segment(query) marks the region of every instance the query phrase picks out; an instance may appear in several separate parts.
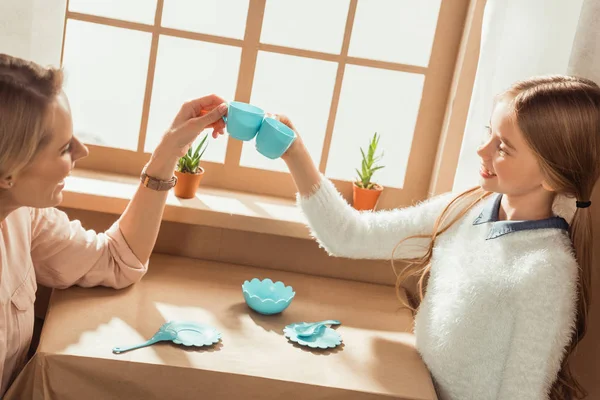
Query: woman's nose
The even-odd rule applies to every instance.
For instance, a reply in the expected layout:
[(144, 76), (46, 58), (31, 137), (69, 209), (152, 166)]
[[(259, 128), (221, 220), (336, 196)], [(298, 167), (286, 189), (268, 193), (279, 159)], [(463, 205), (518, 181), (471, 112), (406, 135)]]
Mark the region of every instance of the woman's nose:
[(82, 143), (78, 140), (76, 140), (75, 146), (75, 150), (72, 155), (72, 158), (73, 162), (80, 159), (88, 156), (89, 155), (89, 151), (87, 147)]

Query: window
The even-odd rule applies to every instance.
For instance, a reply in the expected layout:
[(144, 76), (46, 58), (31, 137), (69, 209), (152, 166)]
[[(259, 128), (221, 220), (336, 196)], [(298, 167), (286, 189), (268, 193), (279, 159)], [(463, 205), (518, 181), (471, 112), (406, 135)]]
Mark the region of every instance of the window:
[[(270, 112), (283, 113), (291, 117), (321, 172), (333, 180), (343, 193), (349, 194), (361, 158), (359, 147), (366, 147), (374, 132), (380, 133), (384, 168), (376, 173), (375, 180), (386, 187), (380, 205), (393, 208), (427, 196), (453, 73), (469, 1), (351, 0), (152, 0), (69, 0), (66, 16), (62, 60), (66, 73), (65, 89), (72, 105), (75, 133), (92, 148), (90, 156), (78, 164), (84, 168), (137, 175), (183, 101), (214, 92), (227, 99), (250, 102)], [(281, 160), (266, 160), (253, 149), (253, 142), (243, 143), (224, 136), (210, 143), (203, 162), (206, 174), (202, 185), (287, 197), (294, 195), (293, 182)]]

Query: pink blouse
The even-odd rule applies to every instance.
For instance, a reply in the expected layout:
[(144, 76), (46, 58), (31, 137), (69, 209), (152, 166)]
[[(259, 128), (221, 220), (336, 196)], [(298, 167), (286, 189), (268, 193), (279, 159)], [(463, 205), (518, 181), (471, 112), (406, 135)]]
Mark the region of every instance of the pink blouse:
[(132, 252), (119, 229), (119, 221), (115, 222), (105, 233), (97, 233), (83, 229), (79, 221), (70, 221), (65, 213), (55, 208), (35, 209), (23, 207), (11, 213), (0, 225), (0, 398), (24, 365), (33, 333), (35, 296), (38, 282), (51, 288), (64, 288), (74, 285), (85, 287), (100, 286), (123, 288), (140, 280), (147, 271), (147, 265), (142, 264)]

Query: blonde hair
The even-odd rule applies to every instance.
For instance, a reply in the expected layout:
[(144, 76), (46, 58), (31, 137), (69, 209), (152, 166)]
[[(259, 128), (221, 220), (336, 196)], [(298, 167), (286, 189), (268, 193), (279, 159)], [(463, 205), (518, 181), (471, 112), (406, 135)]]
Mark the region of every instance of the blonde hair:
[[(569, 76), (542, 76), (518, 82), (498, 97), (509, 101), (514, 113), (514, 119), (529, 146), (537, 156), (540, 167), (547, 182), (557, 194), (562, 194), (584, 202), (589, 201), (595, 184), (600, 176), (600, 88), (591, 80)], [(575, 348), (586, 333), (589, 306), (591, 299), (590, 293), (592, 261), (592, 220), (589, 208), (577, 208), (569, 229), (574, 251), (579, 268), (578, 277), (576, 328), (556, 379), (551, 389), (550, 399), (557, 400), (584, 398), (587, 394), (576, 380), (569, 368), (569, 359)], [(490, 194), (479, 188), (473, 188), (455, 197), (436, 219), (431, 235), (411, 236), (400, 241), (394, 251), (407, 240), (415, 238), (428, 238), (429, 243), (424, 255), (416, 259), (399, 259), (407, 264), (397, 276), (396, 289), (399, 297), (406, 307), (416, 312), (416, 307), (406, 303), (400, 295), (401, 284), (409, 277), (418, 276), (417, 291), (419, 303), (423, 300), (429, 275), (432, 254), (436, 239), (448, 229), (484, 198)], [(395, 270), (393, 255), (392, 266)]]
[(29, 164), (40, 149), (46, 144), (48, 137), (45, 131), (49, 107), (52, 102), (61, 91), (62, 87), (63, 75), (61, 70), (52, 68), (44, 68), (35, 63), (0, 53), (0, 180), (17, 173)]

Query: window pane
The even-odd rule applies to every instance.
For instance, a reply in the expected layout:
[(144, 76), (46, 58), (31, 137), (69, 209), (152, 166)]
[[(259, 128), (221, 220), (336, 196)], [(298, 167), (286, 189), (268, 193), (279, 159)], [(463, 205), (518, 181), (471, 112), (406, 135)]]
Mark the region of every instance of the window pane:
[(148, 24), (154, 24), (156, 10), (157, 0), (69, 0), (69, 9), (70, 11), (123, 20)]
[(249, 0), (165, 0), (161, 25), (165, 27), (213, 35), (240, 39), (244, 38), (248, 8)]
[(66, 73), (65, 80), (65, 91), (69, 97), (73, 116), (75, 134), (86, 143), (90, 143), (132, 150), (136, 150), (138, 140), (147, 72), (151, 39), (151, 33), (141, 32), (71, 20), (69, 20), (66, 29), (63, 64)]
[(383, 149), (384, 155), (381, 164), (386, 167), (377, 171), (373, 177), (374, 181), (388, 187), (402, 188), (403, 184), (422, 92), (424, 76), (415, 74), (348, 65), (345, 71), (341, 94), (326, 171), (328, 177), (351, 181), (356, 180), (356, 168), (360, 168), (362, 158), (360, 148), (366, 151), (370, 140), (376, 131), (380, 136), (378, 155)]
[(414, 1), (410, 0), (359, 0), (354, 21), (349, 50), (350, 56), (394, 62), (422, 66), (428, 66), (441, 0)]
[[(223, 97), (228, 101), (234, 98), (238, 75), (241, 52), (240, 48), (166, 36), (160, 36), (147, 135), (146, 139), (145, 150), (149, 152), (154, 150), (161, 136), (170, 125), (182, 104), (186, 101), (213, 93)], [(227, 140), (224, 136), (216, 140), (211, 140), (203, 158), (208, 161), (223, 162), (225, 158)]]
[[(263, 108), (267, 112), (285, 114), (291, 119), (301, 135), (314, 161), (319, 164), (337, 69), (337, 63), (265, 52), (259, 52), (257, 62), (251, 99), (251, 103)], [(241, 165), (271, 170), (288, 171), (282, 160), (270, 160), (258, 153), (253, 141), (244, 143), (240, 163)]]
[(261, 35), (261, 42), (271, 44), (323, 52), (340, 54), (349, 6), (349, 0), (313, 0), (293, 1), (267, 0)]

